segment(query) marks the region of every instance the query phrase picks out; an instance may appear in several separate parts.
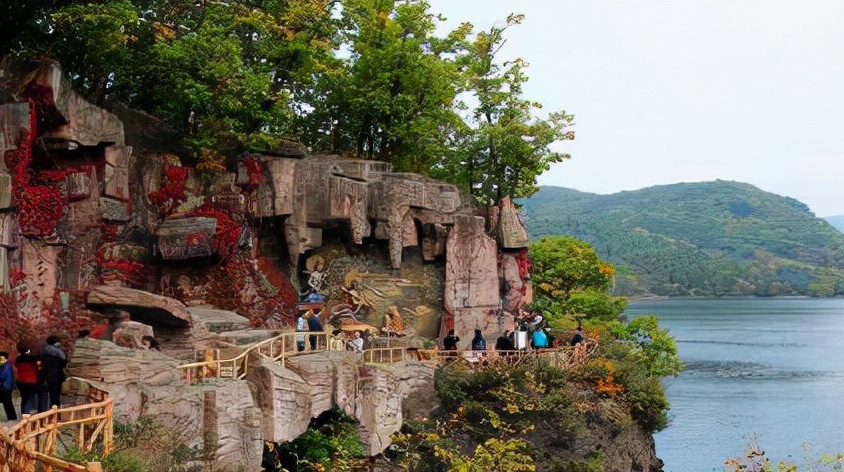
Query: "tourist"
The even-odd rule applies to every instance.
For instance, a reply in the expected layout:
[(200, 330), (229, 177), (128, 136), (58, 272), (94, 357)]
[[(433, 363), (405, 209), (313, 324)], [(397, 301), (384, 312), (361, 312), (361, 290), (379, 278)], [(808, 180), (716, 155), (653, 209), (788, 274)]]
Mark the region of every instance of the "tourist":
[[(324, 329), (318, 315), (314, 313), (310, 310), (308, 310), (308, 319), (307, 317), (308, 328), (310, 332), (324, 332)], [(314, 335), (309, 335), (310, 346), (311, 350), (317, 350), (318, 340), (318, 336)]]
[(498, 351), (509, 351), (514, 349), (514, 346), (510, 331), (506, 330), (497, 338), (495, 348)]
[(303, 333), (307, 328), (307, 322), (308, 312), (301, 312), (297, 320), (296, 329), (297, 333), (295, 336), (297, 347), (298, 352), (304, 351), (305, 347), (305, 337)]
[(532, 334), (531, 338), (532, 344), (534, 349), (540, 349), (548, 347), (548, 339), (543, 329), (536, 329)]
[(152, 336), (148, 335), (144, 335), (141, 339), (142, 345), (148, 350), (161, 351), (160, 343)]
[(475, 335), (471, 342), (471, 349), (475, 351), (485, 351), (487, 348), (486, 341), (482, 334), (481, 329), (475, 329)]
[(43, 382), (46, 384), (48, 397), (49, 405), (60, 407), (61, 387), (66, 378), (65, 372), (65, 368), (67, 364), (67, 358), (65, 352), (61, 349), (59, 337), (55, 335), (52, 335), (47, 338), (43, 353), (40, 357), (42, 364), (41, 370)]
[(15, 384), (15, 380), (14, 369), (8, 360), (9, 356), (8, 352), (4, 352), (0, 351), (0, 401), (3, 405), (7, 420), (17, 420), (17, 415), (12, 400), (12, 394)]
[(448, 331), (447, 336), (443, 340), (444, 350), (457, 350), (457, 344), (461, 339), (455, 335), (455, 331), (453, 329)]
[(353, 335), (353, 339), (348, 343), (348, 349), (355, 352), (362, 352), (363, 350), (364, 341), (361, 337), (360, 331), (355, 331)]
[(21, 398), (21, 414), (28, 414), (33, 410), (38, 410), (38, 372), (41, 367), (41, 363), (36, 357), (31, 354), (31, 350), (23, 344), (18, 344), (17, 347), (19, 354), (15, 360), (14, 365), (16, 373), (16, 382)]
[(574, 346), (584, 341), (585, 337), (584, 336), (583, 328), (580, 326), (578, 326), (575, 334), (572, 339), (570, 343), (571, 346)]

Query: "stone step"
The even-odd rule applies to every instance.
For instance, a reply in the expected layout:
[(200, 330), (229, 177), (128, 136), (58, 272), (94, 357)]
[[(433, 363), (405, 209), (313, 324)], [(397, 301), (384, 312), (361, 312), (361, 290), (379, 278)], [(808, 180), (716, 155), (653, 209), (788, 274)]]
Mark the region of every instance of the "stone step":
[(188, 310), (194, 319), (204, 324), (207, 330), (214, 333), (222, 333), (232, 331), (247, 330), (250, 326), (250, 320), (234, 312), (220, 309), (210, 306), (196, 306), (188, 308)]

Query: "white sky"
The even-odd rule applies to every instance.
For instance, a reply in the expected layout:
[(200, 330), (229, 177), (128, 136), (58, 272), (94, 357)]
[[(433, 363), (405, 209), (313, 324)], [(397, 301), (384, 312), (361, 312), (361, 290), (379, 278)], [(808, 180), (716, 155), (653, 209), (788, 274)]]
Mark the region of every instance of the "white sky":
[(508, 30), (503, 57), (522, 57), (530, 64), (524, 96), (544, 103), (546, 112), (563, 109), (575, 115), (576, 140), (564, 142), (559, 149), (573, 156), (539, 178), (540, 184), (570, 187), (587, 192), (610, 193), (662, 184), (720, 179), (748, 182), (764, 190), (801, 200), (819, 216), (844, 214), (844, 1), (838, 0), (521, 0), (429, 0), (433, 10), (449, 18), (448, 27), (468, 20), (478, 29), (487, 29), (513, 12), (526, 14), (525, 22)]

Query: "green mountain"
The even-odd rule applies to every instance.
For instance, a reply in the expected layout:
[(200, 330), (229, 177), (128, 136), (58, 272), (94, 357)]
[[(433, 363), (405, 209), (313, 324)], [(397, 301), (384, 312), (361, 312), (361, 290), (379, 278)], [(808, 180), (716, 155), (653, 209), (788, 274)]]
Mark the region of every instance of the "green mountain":
[(626, 295), (844, 295), (844, 235), (826, 221), (815, 216), (806, 205), (794, 199), (765, 192), (749, 184), (719, 180), (714, 182), (673, 184), (607, 195), (599, 195), (558, 187), (543, 187), (532, 198), (520, 200), (527, 230), (533, 239), (548, 235), (569, 234), (591, 243), (602, 258), (614, 264), (617, 269), (615, 293)]
[(825, 217), (824, 219), (837, 229), (840, 231), (844, 232), (844, 215), (835, 215), (833, 216)]

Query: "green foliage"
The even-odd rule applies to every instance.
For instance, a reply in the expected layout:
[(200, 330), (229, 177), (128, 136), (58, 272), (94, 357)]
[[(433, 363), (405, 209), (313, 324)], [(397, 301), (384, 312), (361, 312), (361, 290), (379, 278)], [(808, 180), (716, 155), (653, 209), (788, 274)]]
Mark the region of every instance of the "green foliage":
[(204, 451), (188, 447), (177, 437), (177, 433), (163, 425), (150, 416), (141, 416), (134, 422), (121, 418), (116, 418), (113, 424), (115, 452), (105, 457), (99, 449), (85, 453), (75, 446), (67, 447), (58, 457), (77, 463), (100, 462), (106, 472), (147, 472), (187, 470), (188, 464), (194, 461), (208, 459)]
[(574, 139), (573, 116), (562, 112), (550, 112), (545, 120), (536, 116), (541, 104), (522, 98), (522, 86), (528, 79), (525, 71), (527, 63), (519, 58), (502, 64), (495, 58), (505, 41), (504, 32), (512, 26), (520, 24), (524, 19), (523, 15), (510, 14), (503, 26), (493, 26), (487, 31), (478, 33), (469, 47), (469, 53), (460, 59), (467, 85), (466, 91), (472, 98), (473, 108), (463, 101), (457, 107), (469, 111), (463, 127), (459, 127), (454, 137), (456, 148), (452, 154), (439, 165), (443, 177), (466, 185), (477, 202), (484, 205), (496, 204), (503, 197), (508, 195), (514, 198), (527, 197), (537, 192), (536, 177), (549, 169), (551, 165), (571, 156), (551, 150), (551, 145), (565, 139)]
[(264, 466), (266, 470), (290, 469), (323, 471), (328, 470), (340, 472), (356, 470), (360, 468), (366, 452), (358, 433), (358, 423), (336, 406), (311, 422), (307, 431), (293, 441), (278, 444), (267, 443), (264, 456)]
[(182, 136), (184, 152), (207, 170), (221, 170), (229, 158), (243, 150), (273, 151), (288, 140), (300, 140), (313, 152), (330, 152), (391, 162), (396, 170), (422, 172), (456, 183), (482, 204), (497, 203), (503, 196), (522, 197), (536, 193), (536, 177), (568, 156), (552, 150), (553, 143), (573, 138), (571, 115), (558, 111), (539, 118), (540, 104), (521, 97), (527, 63), (519, 59), (502, 64), (496, 57), (505, 40), (504, 31), (522, 21), (522, 15), (510, 15), (504, 27), (495, 26), (470, 38), (474, 26), (465, 22), (446, 34), (437, 31), (442, 19), (431, 11), (427, 1), (372, 0), (321, 0), (197, 2), (185, 0), (124, 0), (91, 3), (72, 0), (64, 3), (23, 2), (29, 5), (9, 7), (15, 29), (2, 31), (0, 39), (6, 57), (24, 64), (43, 56), (59, 60), (82, 95), (100, 106), (119, 102), (161, 118)]
[(607, 322), (617, 320), (627, 307), (627, 302), (626, 298), (609, 296), (606, 292), (595, 290), (586, 290), (571, 294), (562, 307), (564, 313), (574, 315), (582, 314), (587, 318)]
[(844, 235), (813, 215), (805, 206), (791, 199), (764, 192), (748, 184), (717, 181), (711, 182), (660, 186), (609, 195), (597, 195), (561, 188), (545, 187), (533, 197), (522, 201), (528, 232), (534, 238), (564, 234), (583, 239), (593, 245), (600, 257), (619, 268), (613, 292), (620, 294), (699, 295), (737, 295), (844, 294)]
[(678, 375), (685, 367), (679, 357), (675, 340), (666, 329), (659, 328), (657, 316), (651, 315), (645, 315), (637, 318), (625, 325), (621, 323), (615, 323), (612, 327), (612, 333), (616, 338), (627, 342), (631, 347), (630, 355), (636, 358), (650, 375), (658, 378)]
[(541, 294), (556, 299), (567, 299), (574, 290), (606, 290), (610, 286), (614, 272), (611, 266), (602, 263), (594, 249), (588, 243), (569, 236), (550, 236), (531, 243), (529, 250), (530, 257), (533, 264), (531, 276)]
[(443, 39), (434, 35), (438, 17), (430, 13), (428, 2), (407, 2), (375, 0), (347, 0), (343, 2), (340, 39), (351, 55), (341, 61), (337, 73), (320, 75), (314, 89), (312, 105), (315, 109), (302, 118), (307, 139), (312, 142), (315, 149), (338, 152), (392, 162), (397, 170), (427, 172), (437, 157), (446, 153), (447, 135), (460, 123), (452, 107), (461, 80), (455, 57), (463, 52), (470, 25), (463, 25)]

